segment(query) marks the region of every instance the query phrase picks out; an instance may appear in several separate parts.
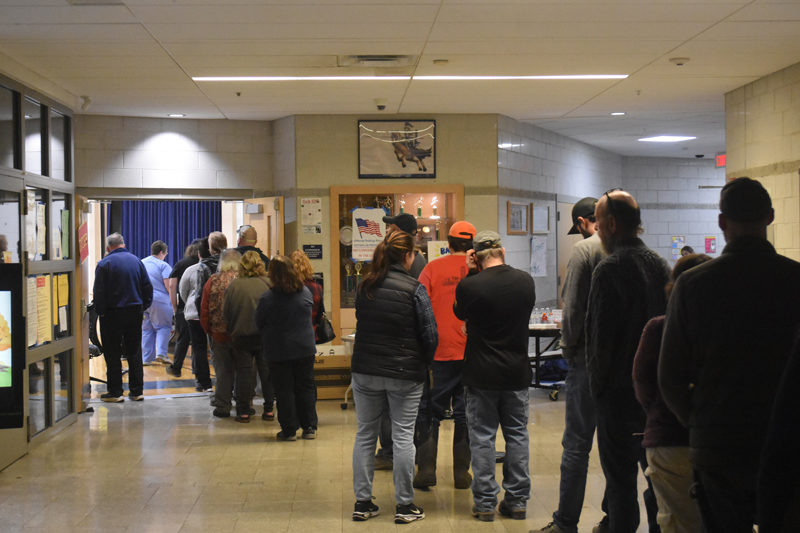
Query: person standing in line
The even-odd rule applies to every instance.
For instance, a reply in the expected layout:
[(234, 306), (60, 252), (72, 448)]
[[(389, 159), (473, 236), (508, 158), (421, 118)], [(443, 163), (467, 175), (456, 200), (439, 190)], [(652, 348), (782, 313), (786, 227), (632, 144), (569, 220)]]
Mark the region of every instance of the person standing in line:
[[(657, 521), (663, 533), (692, 533), (703, 530), (698, 505), (690, 496), (693, 481), (689, 453), (689, 433), (666, 406), (658, 388), (657, 369), (665, 316), (661, 315), (653, 318), (645, 325), (633, 363), (633, 382), (636, 396), (646, 413), (646, 423), (642, 444), (645, 448), (648, 465), (646, 473), (652, 483), (658, 502)], [(668, 298), (674, 284), (684, 272), (711, 259), (708, 255), (690, 254), (680, 258), (676, 263), (670, 280), (665, 289)]]
[(297, 429), (302, 429), (302, 438), (308, 440), (316, 439), (318, 420), (316, 410), (316, 387), (314, 379), (314, 359), (316, 348), (312, 323), (313, 296), (297, 274), (290, 258), (278, 255), (272, 258), (267, 274), (271, 282), (271, 288), (260, 296), (255, 315), (255, 324), (261, 335), (261, 356), (268, 362), (278, 406), (278, 421), (282, 429), (275, 437), (280, 441), (295, 441)]
[(208, 360), (208, 344), (207, 337), (199, 321), (199, 314), (201, 301), (202, 285), (198, 285), (200, 280), (199, 270), (203, 267), (202, 261), (210, 256), (207, 240), (204, 239), (198, 250), (198, 262), (185, 270), (179, 285), (179, 294), (185, 303), (184, 314), (188, 326), (192, 351), (192, 366), (196, 382), (195, 390), (199, 392), (209, 392), (213, 390)]
[[(248, 357), (250, 361), (256, 361), (260, 372), (269, 368), (262, 352), (262, 339), (254, 317), (260, 297), (271, 288), (265, 267), (256, 251), (248, 251), (243, 255), (239, 264), (237, 277), (231, 282), (226, 291), (223, 306), (223, 316), (228, 328), (228, 333), (232, 340), (233, 356), (235, 360), (240, 361)], [(264, 404), (262, 420), (274, 420), (273, 408), (274, 390), (270, 377), (262, 375), (262, 389), (264, 393)], [(247, 423), (254, 412), (250, 405), (241, 405), (237, 402), (237, 421)], [(256, 379), (252, 377), (249, 387), (249, 394), (252, 399)]]
[(669, 302), (659, 360), (658, 381), (666, 405), (689, 430), (690, 454), (704, 527), (709, 532), (750, 533), (756, 520), (756, 482), (760, 453), (764, 444), (776, 392), (791, 352), (800, 321), (800, 263), (778, 254), (767, 238), (767, 227), (775, 220), (770, 195), (758, 181), (742, 177), (728, 182), (721, 190), (718, 222), (727, 243), (720, 257), (683, 274), (675, 285)]
[[(473, 250), (467, 252), (466, 263), (469, 270), (477, 272), (461, 280), (455, 290), (454, 316), (466, 322), (467, 339), (464, 360), (463, 377), (473, 474), (472, 488), (474, 504), (472, 515), (480, 521), (494, 521), (496, 505), (501, 516), (519, 520), (525, 519), (530, 490), (528, 417), (529, 413), (528, 389), (533, 378), (528, 359), (529, 321), (535, 302), (535, 284), (529, 274), (505, 264), (505, 252), (499, 235), (492, 231), (482, 231), (475, 237)], [(498, 425), (502, 430), (506, 445), (506, 453), (503, 465), (503, 480), (504, 498), (497, 507), (497, 497), (500, 489), (495, 478), (495, 444)]]
[(171, 363), (167, 355), (173, 317), (173, 311), (169, 299), (168, 287), (171, 268), (164, 260), (168, 252), (168, 247), (163, 241), (157, 240), (151, 244), (151, 255), (142, 260), (148, 274), (153, 290), (153, 300), (149, 309), (145, 310), (142, 327), (142, 357), (144, 366), (160, 363), (170, 365)]
[(183, 365), (190, 343), (189, 327), (184, 315), (185, 301), (180, 296), (178, 286), (185, 272), (188, 268), (198, 263), (199, 259), (199, 251), (204, 239), (195, 239), (186, 247), (184, 257), (175, 264), (170, 274), (168, 290), (174, 314), (176, 337), (173, 363), (165, 367), (166, 373), (180, 379)]
[(230, 417), (231, 401), (235, 393), (237, 405), (245, 405), (248, 410), (252, 399), (250, 393), (252, 378), (252, 361), (250, 357), (238, 358), (234, 357), (231, 340), (223, 314), (223, 304), (226, 290), (237, 274), (241, 256), (235, 249), (227, 249), (221, 253), (218, 268), (218, 272), (212, 275), (204, 286), (201, 306), (200, 321), (209, 338), (216, 376), (216, 381), (212, 403), (214, 416), (222, 418)]
[(375, 248), (371, 269), (359, 286), (356, 297), (357, 332), (351, 364), (353, 389), (358, 425), (353, 452), (353, 481), (356, 500), (352, 517), (354, 521), (363, 521), (378, 515), (380, 510), (372, 501), (375, 451), (382, 415), (387, 411), (391, 419), (394, 454), (393, 465), (396, 506), (394, 521), (400, 525), (425, 518), (424, 510), (414, 504), (414, 429), (424, 382), (438, 342), (435, 317), (426, 290), (409, 272), (414, 260), (414, 241), (411, 235), (403, 231), (392, 231)]
[(584, 197), (573, 206), (572, 213), (573, 224), (567, 234), (580, 234), (584, 239), (574, 245), (569, 259), (562, 289), (563, 313), (561, 328), (561, 344), (563, 355), (569, 366), (566, 381), (565, 425), (562, 440), (563, 447), (558, 508), (553, 514), (553, 521), (539, 531), (547, 533), (576, 533), (584, 501), (589, 459), (596, 427), (595, 405), (590, 392), (585, 353), (586, 338), (584, 326), (592, 274), (595, 268), (606, 255), (599, 236), (596, 232), (595, 207), (598, 199), (591, 197)]
[(325, 312), (322, 286), (314, 281), (314, 270), (307, 255), (302, 250), (296, 250), (290, 255), (296, 272), (305, 286), (309, 289), (313, 297), (312, 316), (312, 323), (314, 330), (316, 340), (316, 333), (319, 315)]
[(150, 307), (153, 297), (153, 289), (147, 271), (141, 261), (127, 250), (122, 235), (118, 233), (112, 233), (106, 239), (106, 247), (107, 255), (97, 264), (93, 292), (95, 308), (100, 318), (100, 326), (107, 369), (107, 392), (101, 395), (101, 400), (105, 402), (124, 402), (123, 393), (121, 356), (125, 354), (129, 367), (129, 399), (135, 401), (143, 401), (143, 374), (142, 361), (140, 353), (141, 343), (143, 312)]
[(237, 246), (236, 250), (242, 255), (248, 251), (254, 251), (258, 253), (265, 265), (268, 265), (270, 260), (261, 250), (255, 246), (257, 244), (258, 238), (257, 231), (253, 226), (247, 225), (242, 225), (237, 231), (238, 236), (237, 241)]
[(436, 482), (436, 466), (438, 451), (439, 425), (452, 405), (454, 423), (453, 450), (453, 463), (454, 485), (456, 489), (469, 489), (471, 483), (469, 438), (467, 426), (462, 379), (466, 341), (463, 322), (453, 314), (456, 285), (467, 276), (466, 253), (472, 249), (476, 230), (472, 224), (466, 221), (457, 221), (449, 228), (448, 243), (450, 253), (430, 262), (423, 269), (418, 280), (425, 286), (431, 300), (436, 321), (439, 341), (432, 365), (433, 382), (427, 402), (423, 399), (417, 424), (420, 434), (417, 447), (418, 472), (414, 480), (415, 488), (434, 486)]
[[(591, 393), (596, 405), (598, 451), (605, 478), (608, 521), (602, 528), (613, 533), (632, 533), (637, 530), (640, 520), (637, 490), (638, 466), (646, 471), (647, 463), (640, 436), (645, 426), (645, 414), (634, 393), (632, 377), (633, 360), (644, 326), (648, 320), (664, 312), (667, 303), (664, 289), (670, 274), (666, 261), (645, 245), (638, 235), (642, 231), (640, 209), (633, 196), (621, 189), (605, 192), (598, 202), (595, 211), (600, 239), (609, 255), (598, 264), (592, 275), (586, 322), (586, 361)], [(651, 532), (659, 530), (655, 520), (658, 505), (650, 487), (644, 492)]]

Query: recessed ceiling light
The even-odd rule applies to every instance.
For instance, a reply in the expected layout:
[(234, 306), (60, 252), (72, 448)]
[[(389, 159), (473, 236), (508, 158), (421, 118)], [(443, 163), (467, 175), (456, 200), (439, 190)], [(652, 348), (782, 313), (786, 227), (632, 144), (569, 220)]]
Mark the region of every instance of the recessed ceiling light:
[(166, 116), (173, 118), (181, 118), (186, 116), (185, 114), (179, 113), (171, 113)]
[(413, 80), (429, 80), (436, 81), (459, 80), (472, 81), (495, 80), (591, 80), (614, 79), (624, 79), (629, 76), (625, 74), (599, 74), (595, 75), (542, 75), (520, 76), (513, 75), (509, 76), (472, 76), (468, 75), (462, 76), (457, 75), (445, 76), (414, 76)]
[(667, 143), (687, 141), (697, 139), (693, 136), (679, 136), (661, 135), (663, 136), (658, 136), (642, 138), (638, 139), (639, 141), (646, 142), (658, 142)]
[(612, 116), (624, 116), (627, 114), (624, 112), (613, 112), (609, 114)]
[(411, 76), (215, 76), (207, 77), (192, 77), (194, 81), (208, 82), (229, 81), (243, 82), (254, 81), (397, 81), (410, 80)]

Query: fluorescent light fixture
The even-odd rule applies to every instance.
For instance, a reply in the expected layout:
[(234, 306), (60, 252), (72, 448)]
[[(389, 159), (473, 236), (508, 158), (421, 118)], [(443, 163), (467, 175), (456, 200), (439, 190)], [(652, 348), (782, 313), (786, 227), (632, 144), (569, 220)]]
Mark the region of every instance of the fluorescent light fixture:
[(409, 76), (209, 76), (207, 77), (193, 77), (193, 81), (206, 82), (232, 82), (269, 81), (406, 81), (412, 78)]
[(166, 116), (173, 118), (181, 118), (186, 116), (185, 114), (181, 113), (170, 113)]
[(593, 80), (616, 79), (624, 79), (629, 76), (626, 74), (599, 74), (597, 75), (549, 75), (527, 76), (468, 76), (470, 75), (462, 76), (455, 75), (449, 76), (419, 76), (415, 75), (412, 79), (417, 80), (448, 81), (453, 80), (474, 81), (497, 80)]
[(638, 139), (639, 141), (644, 142), (652, 142), (671, 143), (692, 140), (697, 138), (693, 136), (679, 136), (661, 135), (663, 136), (658, 136), (642, 138)]
[(612, 116), (624, 116), (627, 114), (624, 112), (613, 112), (609, 114)]
[(521, 147), (524, 145), (523, 144), (503, 143), (502, 143), (498, 145), (498, 148), (504, 149), (508, 149)]

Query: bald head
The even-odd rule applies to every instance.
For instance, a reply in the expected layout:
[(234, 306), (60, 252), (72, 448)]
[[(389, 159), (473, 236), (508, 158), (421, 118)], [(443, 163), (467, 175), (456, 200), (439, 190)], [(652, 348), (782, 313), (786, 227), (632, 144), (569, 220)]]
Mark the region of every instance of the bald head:
[(641, 231), (641, 216), (638, 204), (634, 197), (628, 192), (620, 190), (616, 190), (603, 194), (597, 204), (595, 211), (598, 227), (598, 232), (602, 242), (609, 252), (613, 250), (614, 245), (618, 242), (636, 237)]
[(255, 229), (251, 226), (244, 226), (239, 233), (237, 244), (239, 246), (255, 246), (257, 239), (257, 233)]

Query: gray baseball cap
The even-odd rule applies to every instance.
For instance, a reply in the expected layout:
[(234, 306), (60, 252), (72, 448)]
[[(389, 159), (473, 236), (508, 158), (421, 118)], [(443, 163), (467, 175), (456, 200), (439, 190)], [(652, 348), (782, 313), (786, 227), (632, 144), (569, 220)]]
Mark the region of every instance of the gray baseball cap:
[(499, 234), (493, 231), (481, 231), (476, 236), (474, 240), (474, 249), (476, 253), (486, 249), (501, 248), (502, 246), (501, 238)]

